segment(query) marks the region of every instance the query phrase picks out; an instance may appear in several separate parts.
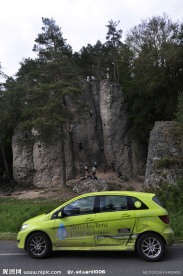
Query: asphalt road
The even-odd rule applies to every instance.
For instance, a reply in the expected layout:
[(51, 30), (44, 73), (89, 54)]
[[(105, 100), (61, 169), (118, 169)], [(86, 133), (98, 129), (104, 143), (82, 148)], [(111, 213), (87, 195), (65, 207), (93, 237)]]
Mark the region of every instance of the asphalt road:
[(183, 244), (175, 245), (167, 250), (166, 256), (162, 261), (154, 263), (147, 262), (142, 259), (134, 252), (58, 252), (53, 254), (49, 259), (37, 260), (31, 258), (23, 251), (18, 249), (15, 242), (9, 241), (0, 241), (0, 276), (9, 275), (65, 275), (63, 276), (72, 275), (95, 275), (116, 276), (120, 276), (122, 275), (127, 276), (158, 275), (183, 275)]

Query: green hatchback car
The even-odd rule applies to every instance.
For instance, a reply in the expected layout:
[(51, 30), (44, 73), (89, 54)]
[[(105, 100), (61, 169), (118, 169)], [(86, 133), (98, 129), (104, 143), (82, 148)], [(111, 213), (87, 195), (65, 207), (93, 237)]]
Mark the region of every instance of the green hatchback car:
[(166, 246), (171, 246), (174, 239), (174, 233), (169, 224), (169, 219), (167, 211), (162, 207), (155, 194), (139, 192), (119, 191), (109, 191), (105, 192), (96, 192), (81, 195), (68, 201), (49, 213), (37, 216), (24, 222), (17, 237), (18, 247), (24, 249), (34, 258), (46, 258), (52, 251), (61, 250), (82, 250), (113, 251), (135, 251), (147, 261), (157, 261), (161, 259), (165, 252)]

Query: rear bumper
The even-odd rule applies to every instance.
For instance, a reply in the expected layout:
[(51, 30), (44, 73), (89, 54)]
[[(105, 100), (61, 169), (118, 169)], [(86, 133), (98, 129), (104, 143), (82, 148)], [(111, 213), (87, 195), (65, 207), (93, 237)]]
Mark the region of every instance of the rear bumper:
[(167, 232), (166, 230), (163, 234), (164, 240), (165, 238), (166, 244), (167, 246), (171, 246), (174, 242), (174, 232), (170, 227)]

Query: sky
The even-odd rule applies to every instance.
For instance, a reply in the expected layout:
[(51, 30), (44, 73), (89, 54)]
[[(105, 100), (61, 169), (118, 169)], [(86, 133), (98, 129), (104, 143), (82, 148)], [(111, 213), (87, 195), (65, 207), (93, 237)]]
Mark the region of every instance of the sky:
[(24, 58), (34, 58), (36, 57), (32, 50), (36, 38), (42, 27), (42, 17), (47, 18), (53, 18), (61, 29), (64, 38), (67, 39), (67, 43), (73, 48), (73, 51), (78, 51), (89, 43), (93, 45), (99, 40), (104, 43), (106, 39), (107, 28), (106, 26), (110, 20), (116, 21), (120, 21), (117, 29), (123, 30), (122, 40), (124, 40), (127, 32), (136, 25), (140, 24), (142, 20), (150, 18), (154, 16), (163, 16), (164, 12), (174, 22), (183, 22), (183, 0), (51, 0), (0, 0), (0, 61), (3, 72), (9, 76), (14, 76), (17, 72)]

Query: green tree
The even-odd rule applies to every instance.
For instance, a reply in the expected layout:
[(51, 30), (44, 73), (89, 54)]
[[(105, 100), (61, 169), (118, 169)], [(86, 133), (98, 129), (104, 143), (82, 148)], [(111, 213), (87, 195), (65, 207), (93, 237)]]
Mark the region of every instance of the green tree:
[(131, 72), (132, 68), (131, 67), (133, 62), (133, 58), (134, 56), (132, 51), (127, 45), (123, 43), (119, 50), (118, 57), (119, 75), (119, 83), (122, 85), (124, 93), (125, 91), (129, 91), (132, 78)]
[(134, 136), (140, 140), (147, 143), (150, 131), (156, 120), (172, 120), (176, 111), (177, 101), (177, 92), (182, 86), (182, 71), (178, 52), (180, 51), (178, 35), (179, 29), (179, 23), (174, 23), (165, 15), (162, 17), (152, 17), (152, 19), (144, 20), (139, 25), (134, 27), (128, 34), (126, 40), (127, 45), (133, 53), (133, 57), (131, 65), (131, 80), (127, 95), (129, 103), (129, 107), (133, 129)]
[(119, 67), (118, 63), (119, 55), (119, 50), (122, 45), (121, 39), (122, 37), (122, 30), (117, 30), (117, 27), (120, 21), (116, 22), (115, 22), (112, 20), (110, 20), (106, 26), (108, 29), (106, 37), (106, 43), (105, 43), (108, 49), (108, 53), (111, 57), (111, 63), (110, 67), (109, 68), (111, 72), (111, 66), (112, 64), (113, 69), (112, 70), (113, 74), (110, 75), (113, 75), (113, 81), (119, 83)]
[(80, 68), (81, 73), (85, 80), (89, 81), (95, 79), (95, 80), (99, 80), (107, 77), (109, 64), (109, 54), (108, 56), (109, 50), (104, 43), (103, 45), (99, 39), (93, 47), (90, 43), (86, 47), (82, 47), (79, 53), (75, 53), (74, 56), (76, 62)]
[(9, 115), (7, 111), (4, 107), (4, 100), (3, 95), (1, 90), (0, 95), (0, 111), (1, 109), (0, 116), (0, 146), (2, 154), (3, 162), (4, 160), (4, 165), (6, 173), (7, 178), (9, 179), (11, 178), (7, 155), (6, 152), (5, 141), (7, 133), (7, 122), (9, 125)]
[(94, 48), (91, 44), (89, 44), (85, 47), (82, 47), (80, 51), (77, 53), (76, 51), (74, 54), (74, 59), (75, 61), (78, 65), (80, 69), (82, 75), (85, 80), (90, 80), (95, 77), (94, 62), (93, 56)]
[(177, 120), (179, 124), (179, 131), (181, 138), (181, 146), (183, 151), (183, 92), (179, 92), (178, 101), (177, 111), (176, 114)]
[[(2, 154), (2, 156), (4, 163), (6, 174), (7, 178), (10, 179), (10, 171), (7, 159), (7, 156), (5, 148), (5, 142), (4, 144), (6, 137), (7, 122), (9, 125), (9, 116), (8, 111), (7, 111), (5, 106), (4, 91), (4, 86), (3, 82), (0, 82), (0, 111), (1, 109), (0, 116), (0, 146)], [(3, 79), (5, 76), (2, 70), (1, 63), (0, 64), (0, 79)]]
[(88, 44), (86, 47), (82, 47), (79, 53), (74, 54), (76, 61), (80, 68), (82, 74), (86, 80), (96, 79), (99, 80), (104, 78), (108, 78), (110, 80), (115, 82), (119, 82), (119, 67), (118, 62), (119, 56), (119, 52), (123, 44), (120, 40), (122, 35), (122, 31), (117, 29), (119, 22), (113, 22), (111, 19), (106, 26), (108, 29), (106, 37), (107, 40), (103, 45), (99, 39), (95, 45)]
[(0, 142), (5, 169), (7, 177), (9, 180), (11, 177), (11, 173), (12, 167), (10, 162), (11, 160), (11, 140), (13, 132), (13, 130), (17, 123), (21, 115), (20, 116), (21, 110), (21, 101), (19, 95), (20, 95), (18, 87), (16, 86), (16, 82), (13, 78), (9, 77), (7, 77), (6, 81), (2, 84), (0, 94), (0, 111), (1, 109), (0, 116)]
[(65, 125), (69, 123), (72, 119), (73, 115), (68, 106), (68, 103), (71, 98), (77, 98), (81, 91), (81, 80), (78, 74), (77, 68), (73, 61), (71, 48), (63, 37), (60, 28), (55, 23), (54, 19), (42, 18), (43, 24), (42, 30), (43, 32), (36, 38), (33, 50), (37, 53), (38, 57), (35, 61), (29, 60), (24, 61), (18, 74), (18, 81), (21, 81), (26, 90), (26, 96), (24, 100), (24, 126), (31, 128), (33, 127), (38, 130), (42, 139), (45, 140), (44, 132), (51, 133), (55, 132), (60, 139), (61, 147), (62, 173), (63, 171), (62, 181), (64, 187), (66, 184), (66, 174), (65, 151), (65, 135), (64, 133)]

